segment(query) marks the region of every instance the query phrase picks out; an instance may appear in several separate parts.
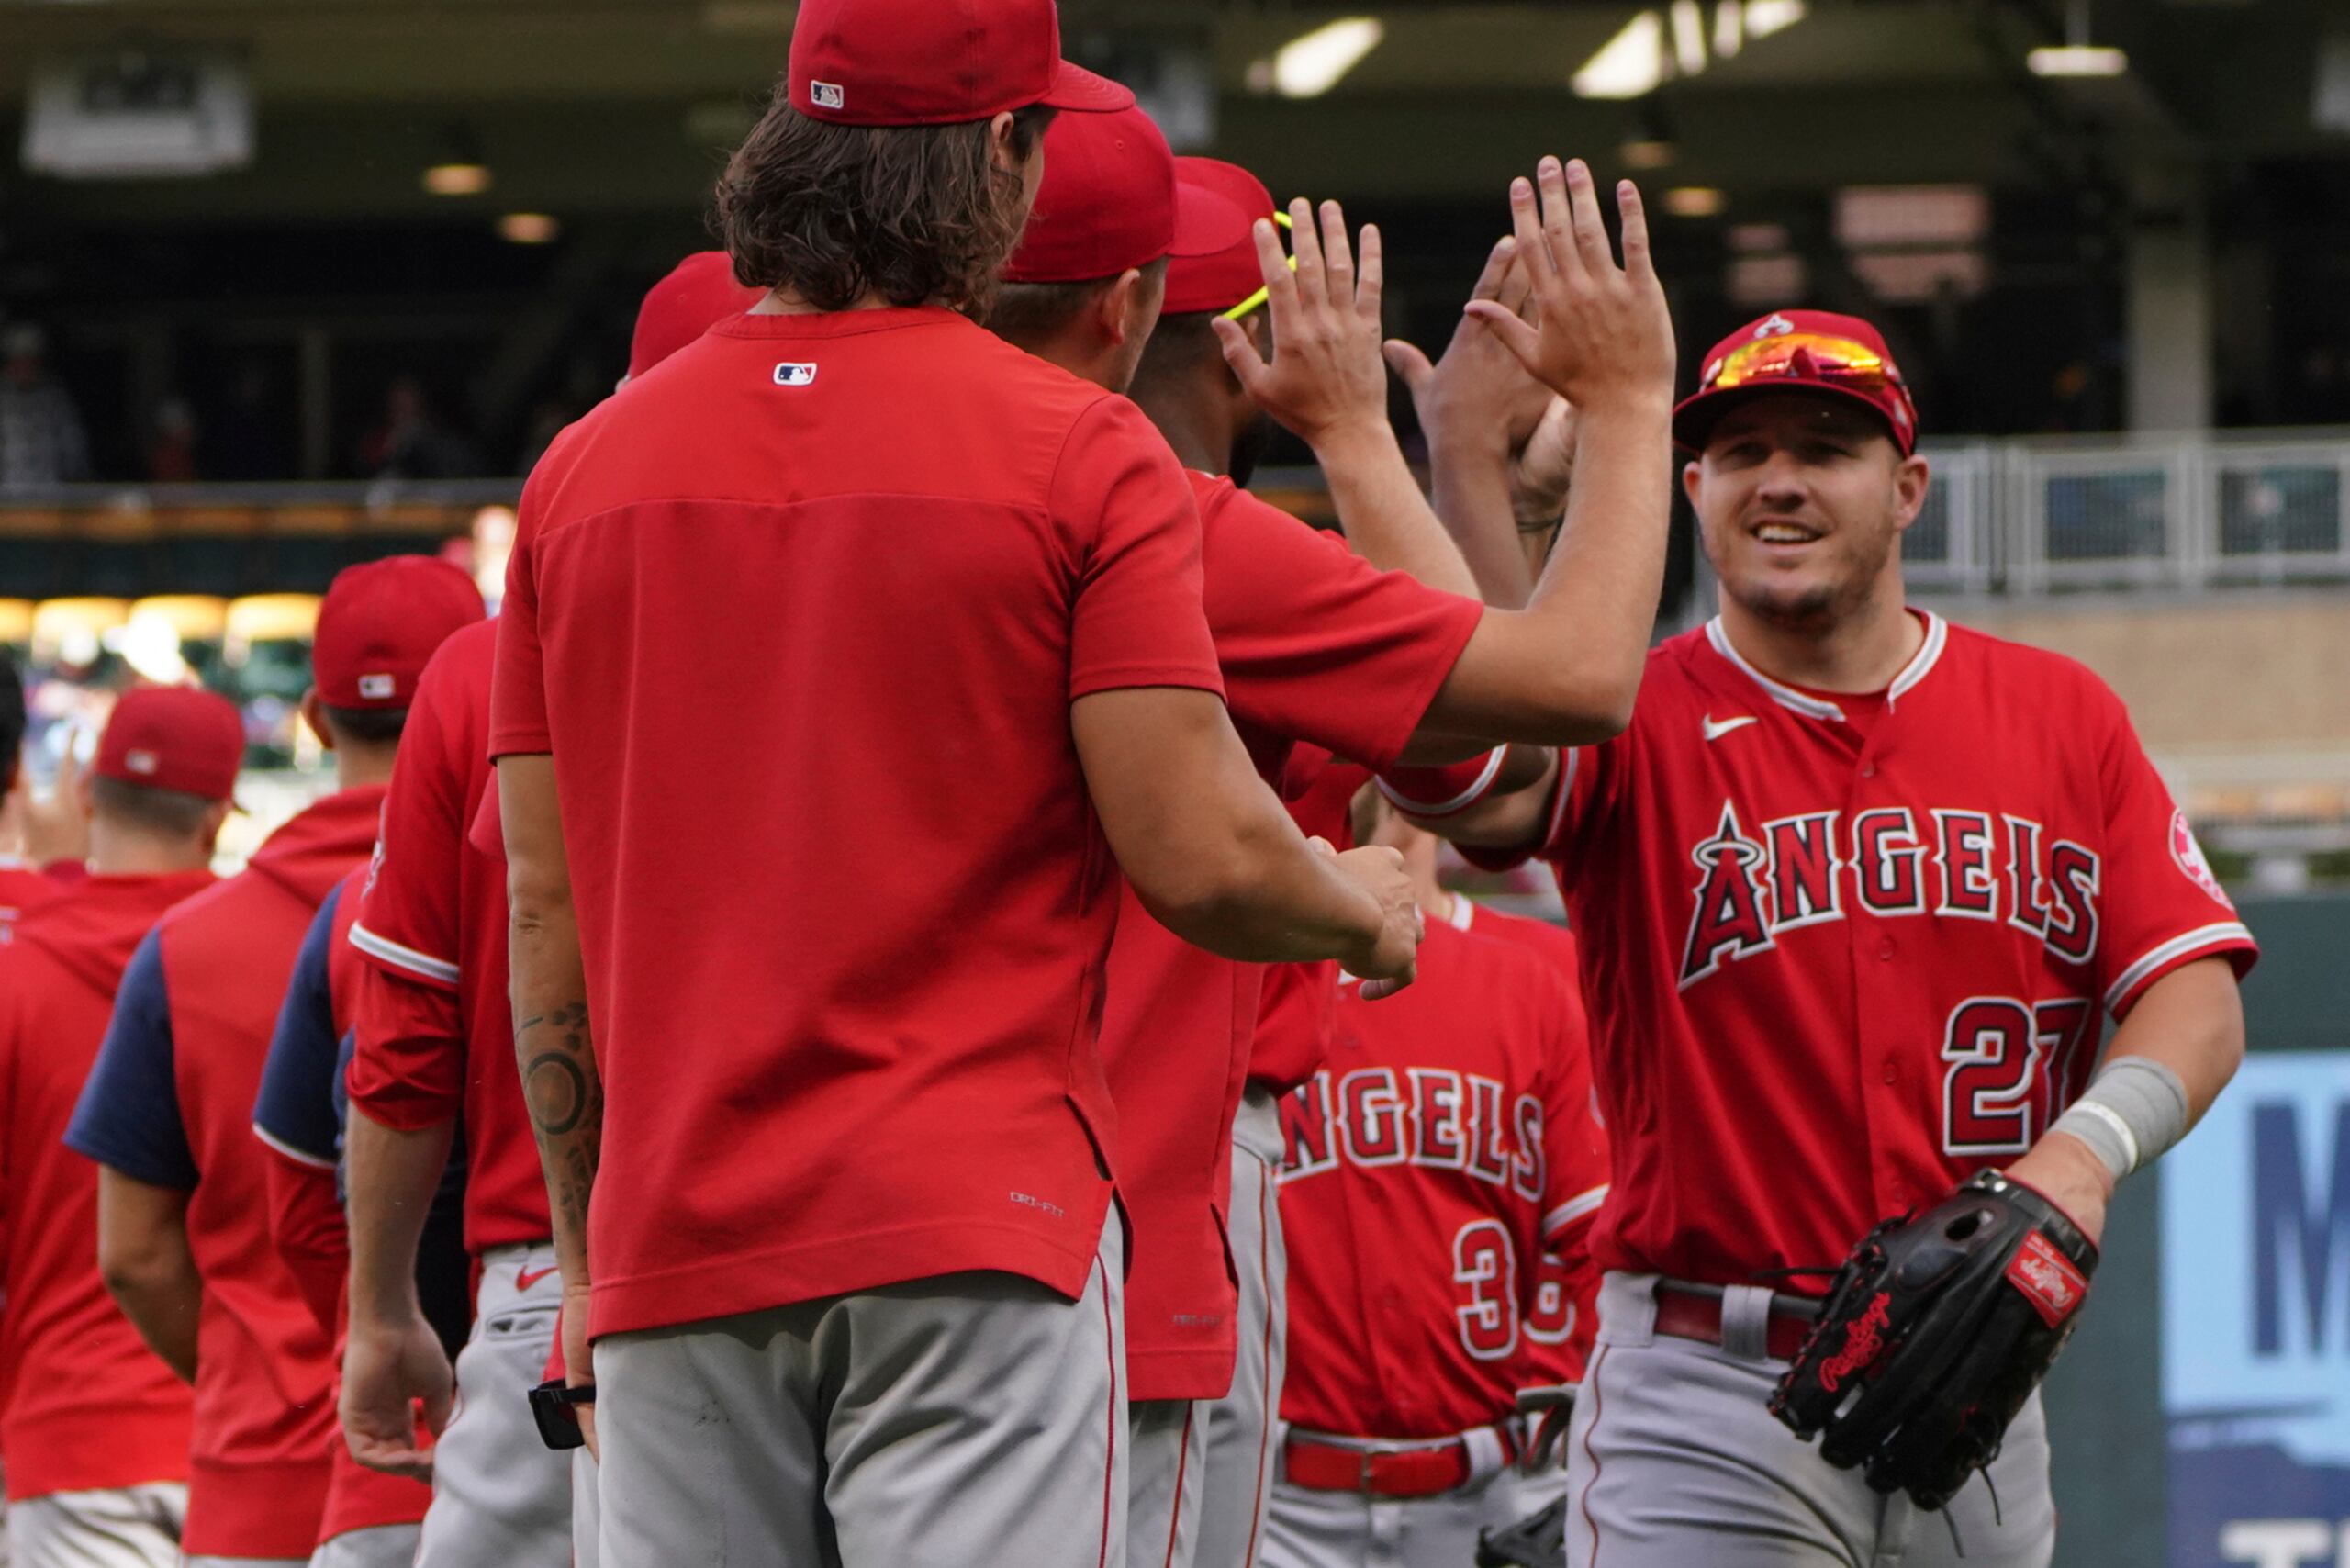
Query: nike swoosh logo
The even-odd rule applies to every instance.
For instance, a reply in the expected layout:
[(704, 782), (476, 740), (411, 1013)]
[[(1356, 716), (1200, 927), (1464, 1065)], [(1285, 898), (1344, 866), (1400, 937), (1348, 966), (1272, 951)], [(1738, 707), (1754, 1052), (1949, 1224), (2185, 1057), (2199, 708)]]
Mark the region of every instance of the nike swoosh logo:
[(1707, 715), (1702, 720), (1704, 737), (1708, 743), (1742, 727), (1759, 722), (1759, 718), (1752, 715), (1740, 716), (1718, 722)]
[(516, 1283), (518, 1291), (528, 1293), (536, 1283), (559, 1271), (557, 1267), (551, 1266), (535, 1271), (524, 1268), (518, 1270)]

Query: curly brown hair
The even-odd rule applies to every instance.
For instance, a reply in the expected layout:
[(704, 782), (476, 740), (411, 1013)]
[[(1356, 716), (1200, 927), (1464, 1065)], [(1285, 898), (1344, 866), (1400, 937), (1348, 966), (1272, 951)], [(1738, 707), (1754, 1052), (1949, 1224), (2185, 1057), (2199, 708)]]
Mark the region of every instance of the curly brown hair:
[[(762, 119), (730, 160), (716, 189), (716, 218), (741, 284), (789, 290), (821, 311), (843, 311), (871, 292), (901, 308), (934, 302), (973, 312), (984, 308), (1025, 218), (1022, 176), (995, 161), (990, 120), (913, 127), (850, 127), (816, 120), (795, 110), (780, 84)], [(1034, 105), (1014, 112), (1009, 151), (1024, 163), (1056, 111)]]

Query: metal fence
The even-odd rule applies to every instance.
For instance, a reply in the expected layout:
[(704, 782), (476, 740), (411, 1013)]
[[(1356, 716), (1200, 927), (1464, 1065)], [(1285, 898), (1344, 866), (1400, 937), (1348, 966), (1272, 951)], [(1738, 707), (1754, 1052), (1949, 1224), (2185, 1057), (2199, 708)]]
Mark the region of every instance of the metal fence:
[(2350, 582), (2350, 435), (2338, 431), (2279, 437), (2168, 436), (1979, 442), (1927, 447), (1933, 476), (1926, 507), (1903, 543), (1906, 576), (1919, 588), (2026, 595), (2070, 590), (2144, 588), (2199, 589), (2246, 585)]

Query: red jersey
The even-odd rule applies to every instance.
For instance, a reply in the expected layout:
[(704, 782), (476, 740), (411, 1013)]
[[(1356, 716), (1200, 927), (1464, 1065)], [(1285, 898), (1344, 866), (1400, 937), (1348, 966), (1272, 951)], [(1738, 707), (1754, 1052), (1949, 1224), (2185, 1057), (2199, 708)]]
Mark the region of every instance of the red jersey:
[[(335, 1124), (332, 1079), (311, 1070), (338, 1061), (338, 1042), (351, 1031), (364, 960), (348, 938), (372, 868), (364, 862), (352, 868), (323, 902), (297, 966), (280, 1017), (255, 1114), (254, 1131), (267, 1149), (271, 1235), (302, 1289), (308, 1306), (331, 1338), (331, 1363), (339, 1372), (330, 1394), (339, 1402), (339, 1374), (347, 1338), (349, 1237), (336, 1178), (338, 1138), (294, 1140), (274, 1135), (263, 1116), (274, 1110), (272, 1078), (295, 1065), (278, 1058), (291, 1046), (303, 1046), (299, 1096), (319, 1134), (331, 1133)], [(335, 1439), (330, 1442), (330, 1475), (317, 1532), (320, 1543), (357, 1529), (421, 1522), (431, 1498), (430, 1484), (369, 1469), (352, 1457), (346, 1443)], [(307, 995), (320, 978), (310, 969), (318, 953), (323, 954), (325, 995)], [(315, 1015), (323, 999), (325, 1016)]]
[[(1126, 1356), (1133, 1398), (1219, 1398), (1233, 1378), (1237, 1293), (1225, 1245), (1232, 1128), (1250, 1062), (1265, 967), (1230, 962), (1181, 941), (1155, 921), (1127, 889), (1112, 949), (1101, 1041), (1113, 1098), (1121, 1106), (1120, 1193), (1134, 1229), (1125, 1299)], [(1395, 761), (1483, 613), (1478, 601), (1430, 590), (1404, 574), (1378, 571), (1328, 535), (1219, 478), (1191, 472), (1202, 528), (1205, 609), (1236, 727), (1262, 776), (1278, 782), (1297, 738), (1382, 768)]]
[(39, 868), (9, 857), (0, 857), (0, 943), (6, 943), (12, 927), (26, 913), (54, 897), (62, 887)]
[(185, 1551), (197, 1556), (297, 1557), (314, 1547), (336, 1440), (330, 1344), (270, 1231), (267, 1172), (275, 1158), (252, 1133), (252, 1110), (288, 979), (319, 903), (373, 846), (384, 790), (368, 786), (328, 796), (272, 834), (243, 873), (171, 909), (153, 932), (160, 986), (143, 979), (138, 1006), (130, 994), (147, 955), (135, 956), (107, 1036), (68, 1133), (74, 1148), (139, 1180), (187, 1192), (187, 1240), (203, 1285)]
[(105, 1288), (95, 1257), (97, 1168), (61, 1142), (107, 1025), (117, 988), (135, 947), (167, 907), (213, 883), (209, 871), (173, 876), (92, 876), (20, 921), (12, 942), (0, 948), (0, 1455), (12, 1499), (186, 1479), (192, 1393), (146, 1346)]
[(2186, 962), (2223, 954), (2242, 974), (2256, 951), (2110, 690), (2083, 666), (1924, 616), (1922, 647), (1877, 701), (1810, 695), (1761, 675), (1734, 650), (1719, 620), (1652, 650), (1630, 728), (1612, 741), (1565, 754), (1541, 856), (1554, 862), (1582, 951), (1601, 1102), (1614, 1152), (1613, 1194), (1591, 1241), (1599, 1266), (1718, 1283), (1748, 1282), (1771, 1270), (1830, 1266), (1883, 1217), (1938, 1200), (1969, 1173), (2026, 1151), (2082, 1091), (2097, 1060), (2103, 1014), (2123, 1015), (2149, 984)]
[[(1279, 1094), (1305, 1083), (1325, 1059), (1329, 1047), (1340, 970), (1336, 962), (1273, 965), (1267, 973), (1248, 1078)], [(1335, 758), (1320, 748), (1301, 746), (1292, 754), (1279, 788), (1295, 823), (1306, 835), (1321, 837), (1341, 852), (1355, 846), (1350, 811), (1354, 797), (1372, 778), (1368, 768)]]
[(1009, 1271), (1075, 1297), (1091, 1268), (1108, 1206), (1115, 1128), (1095, 1040), (1118, 886), (1069, 732), (1073, 700), (1135, 686), (1223, 689), (1201, 607), (1197, 512), (1174, 457), (1133, 405), (1020, 352), (949, 310), (921, 308), (733, 318), (611, 397), (561, 437), (530, 479), (499, 629), (492, 754), (553, 753), (606, 1104), (601, 1164), (589, 1219), (597, 1334), (702, 1319), (957, 1271)]
[(1427, 929), (1416, 984), (1391, 999), (1365, 1003), (1352, 982), (1341, 987), (1330, 1060), (1282, 1104), (1287, 1149), (1280, 1193), (1291, 1316), (1281, 1417), (1306, 1430), (1370, 1439), (1424, 1439), (1461, 1432), (1509, 1416), (1525, 1376), (1528, 1318), (1536, 1305), (1536, 1267), (1544, 1250), (1572, 1249), (1606, 1194), (1606, 1154), (1594, 1116), (1588, 1070), (1568, 1033), (1574, 1009), (1569, 983), (1552, 964), (1523, 948), (1435, 924)]
[[(1581, 1242), (1587, 1232), (1578, 1229), (1563, 1250), (1547, 1247), (1534, 1271), (1534, 1291), (1525, 1322), (1526, 1365), (1521, 1375), (1527, 1388), (1580, 1384), (1596, 1328), (1596, 1296), (1600, 1274)], [(1569, 1009), (1561, 1036), (1589, 1079), (1589, 1026), (1580, 991), (1581, 967), (1575, 940), (1566, 929), (1550, 922), (1508, 914), (1456, 894), (1450, 918), (1456, 928), (1533, 952), (1566, 980)], [(1592, 1108), (1595, 1134), (1606, 1147), (1595, 1095)]]
[(477, 849), (467, 835), (474, 818), (496, 795), (487, 744), (497, 622), (464, 627), (445, 641), (420, 677), (385, 808), (383, 833), (351, 941), (382, 972), (361, 984), (353, 1061), (347, 1078), (352, 1102), (380, 1125), (412, 1131), (463, 1116), (468, 1164), (464, 1201), (466, 1246), (477, 1254), (500, 1246), (543, 1240), (551, 1234), (547, 1193), (515, 1066), (508, 985), (506, 868), (502, 855)]

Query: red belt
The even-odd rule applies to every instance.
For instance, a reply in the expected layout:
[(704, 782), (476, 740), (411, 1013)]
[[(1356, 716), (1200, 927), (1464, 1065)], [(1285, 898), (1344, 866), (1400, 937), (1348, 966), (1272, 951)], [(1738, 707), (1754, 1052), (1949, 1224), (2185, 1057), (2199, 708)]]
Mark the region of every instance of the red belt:
[[(1665, 1282), (1655, 1288), (1655, 1332), (1718, 1346), (1722, 1343), (1722, 1299), (1718, 1295), (1684, 1290)], [(1771, 1305), (1766, 1328), (1766, 1349), (1770, 1359), (1789, 1361), (1796, 1357), (1815, 1323), (1810, 1305), (1774, 1295)]]
[[(1336, 1443), (1292, 1432), (1284, 1442), (1284, 1477), (1292, 1484), (1311, 1490), (1352, 1493), (1398, 1499), (1427, 1497), (1459, 1489), (1472, 1479), (1475, 1466), (1466, 1439), (1457, 1437), (1436, 1440), (1424, 1447), (1366, 1449)], [(1505, 1424), (1492, 1428), (1500, 1441), (1504, 1465), (1516, 1462), (1521, 1449), (1516, 1436)]]

